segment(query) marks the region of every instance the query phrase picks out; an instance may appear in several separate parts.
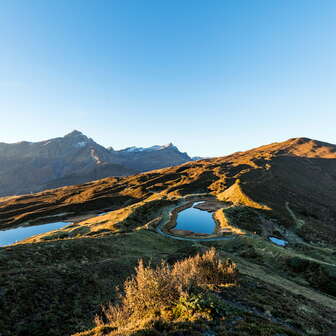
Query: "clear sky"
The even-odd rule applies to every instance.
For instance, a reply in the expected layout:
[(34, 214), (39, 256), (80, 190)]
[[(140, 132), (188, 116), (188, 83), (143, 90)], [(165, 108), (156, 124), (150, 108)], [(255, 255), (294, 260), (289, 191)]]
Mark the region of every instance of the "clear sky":
[(103, 145), (118, 149), (132, 145), (147, 146), (172, 142), (191, 155), (218, 156), (260, 145), (293, 137), (303, 136), (336, 143), (336, 0), (70, 0), (0, 0), (0, 142), (14, 142), (22, 140), (35, 141), (61, 136), (76, 128)]

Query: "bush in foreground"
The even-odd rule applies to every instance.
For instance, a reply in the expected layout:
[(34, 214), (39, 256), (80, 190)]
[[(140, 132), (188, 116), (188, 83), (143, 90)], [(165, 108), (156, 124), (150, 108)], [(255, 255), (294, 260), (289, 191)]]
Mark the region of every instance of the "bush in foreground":
[(217, 296), (205, 290), (210, 288), (214, 289), (218, 286), (227, 286), (236, 284), (237, 272), (236, 265), (229, 260), (221, 261), (215, 249), (211, 249), (202, 255), (197, 255), (177, 262), (171, 266), (164, 262), (154, 268), (144, 265), (142, 259), (138, 264), (135, 275), (125, 282), (123, 294), (119, 305), (113, 305), (103, 308), (103, 316), (95, 319), (97, 326), (104, 326), (108, 325), (118, 332), (150, 326), (155, 321), (161, 320), (168, 321), (190, 321), (201, 318), (211, 319), (217, 312), (221, 304)]

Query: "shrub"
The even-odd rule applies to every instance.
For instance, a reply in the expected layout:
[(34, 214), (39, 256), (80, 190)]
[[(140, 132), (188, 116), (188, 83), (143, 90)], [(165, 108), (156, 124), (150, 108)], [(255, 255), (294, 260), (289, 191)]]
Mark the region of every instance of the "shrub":
[(178, 282), (180, 286), (182, 286), (183, 290), (189, 290), (192, 286), (201, 287), (205, 285), (211, 285), (216, 286), (234, 283), (237, 275), (236, 265), (229, 259), (225, 261), (221, 261), (218, 256), (217, 251), (213, 248), (202, 255), (198, 254), (196, 256), (187, 258), (181, 261), (176, 262), (173, 267), (171, 272), (173, 276)]
[(196, 294), (187, 294), (180, 297), (178, 303), (174, 306), (173, 311), (174, 317), (178, 318), (182, 318), (185, 320), (194, 320), (200, 318), (204, 318), (208, 320), (214, 317), (220, 316), (225, 310), (223, 302), (216, 296), (211, 293), (200, 293)]
[(135, 270), (135, 275), (124, 283), (124, 291), (119, 305), (113, 305), (103, 308), (103, 318), (97, 316), (95, 321), (98, 326), (106, 323), (117, 328), (122, 328), (133, 323), (138, 325), (146, 323), (159, 317), (169, 319), (177, 318), (187, 314), (189, 319), (190, 315), (201, 313), (203, 311), (209, 313), (217, 311), (213, 306), (214, 300), (209, 301), (202, 293), (207, 286), (219, 286), (236, 283), (237, 273), (236, 265), (229, 260), (221, 261), (215, 249), (213, 248), (202, 255), (198, 254), (177, 262), (171, 266), (164, 262), (154, 268), (145, 265), (141, 259)]

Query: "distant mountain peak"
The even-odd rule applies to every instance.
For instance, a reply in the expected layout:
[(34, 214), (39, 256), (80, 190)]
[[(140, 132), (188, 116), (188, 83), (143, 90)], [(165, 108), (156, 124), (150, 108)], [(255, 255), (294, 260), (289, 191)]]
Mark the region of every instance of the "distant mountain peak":
[(99, 145), (95, 143), (92, 139), (88, 137), (84, 134), (81, 132), (77, 130), (73, 130), (73, 131), (67, 134), (62, 138), (66, 140), (72, 145), (72, 146), (78, 148), (82, 148), (88, 145), (88, 144), (92, 145), (96, 145), (99, 146)]
[(75, 137), (82, 136), (86, 137), (83, 133), (77, 130), (73, 130), (73, 131), (65, 135), (64, 137)]

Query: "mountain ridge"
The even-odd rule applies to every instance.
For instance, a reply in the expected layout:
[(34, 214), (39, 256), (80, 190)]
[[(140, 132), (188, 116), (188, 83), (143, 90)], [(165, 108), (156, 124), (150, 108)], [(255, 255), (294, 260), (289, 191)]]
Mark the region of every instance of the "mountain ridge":
[(179, 151), (177, 147), (170, 144), (166, 146), (154, 146), (144, 151), (130, 152), (123, 150), (116, 151), (103, 147), (79, 131), (75, 130), (63, 136), (36, 142), (23, 141), (11, 144), (0, 143), (0, 160), (2, 164), (0, 168), (0, 196), (30, 193), (61, 186), (82, 183), (110, 176), (122, 176), (134, 174), (138, 172), (180, 164), (192, 160), (187, 154)]

